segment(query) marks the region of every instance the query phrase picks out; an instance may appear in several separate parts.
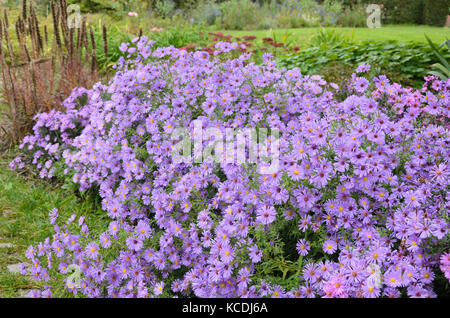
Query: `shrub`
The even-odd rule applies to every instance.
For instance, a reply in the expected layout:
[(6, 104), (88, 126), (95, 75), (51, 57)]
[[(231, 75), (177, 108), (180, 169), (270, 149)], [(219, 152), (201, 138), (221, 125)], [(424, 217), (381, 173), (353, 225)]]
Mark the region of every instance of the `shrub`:
[(220, 23), (222, 28), (226, 30), (237, 30), (248, 29), (255, 26), (261, 19), (265, 18), (264, 14), (264, 10), (261, 9), (261, 7), (249, 0), (231, 0), (221, 4), (221, 10)]
[(203, 46), (207, 44), (208, 37), (201, 32), (199, 28), (194, 27), (190, 27), (180, 28), (173, 27), (159, 32), (153, 32), (150, 38), (155, 42), (154, 45), (156, 47), (166, 47), (173, 46), (177, 48), (184, 47), (190, 45)]
[(221, 13), (221, 9), (219, 4), (214, 1), (208, 1), (202, 0), (204, 1), (199, 2), (198, 6), (193, 11), (192, 16), (195, 21), (199, 22), (204, 25), (215, 25), (219, 21)]
[(276, 1), (275, 4), (267, 5), (267, 11), (271, 13), (276, 17), (277, 25), (280, 28), (289, 28), (310, 27), (319, 26), (321, 21), (321, 17), (318, 11), (319, 6), (313, 1), (306, 1), (301, 2), (295, 1), (284, 1), (279, 5)]
[(445, 25), (447, 17), (449, 13), (449, 8), (450, 4), (449, 0), (425, 0), (424, 7), (424, 23), (428, 25), (438, 26), (441, 27)]
[(347, 36), (340, 32), (336, 30), (331, 29), (327, 29), (321, 28), (323, 29), (319, 30), (314, 34), (309, 42), (309, 44), (311, 47), (323, 45), (336, 46), (345, 45), (343, 44), (352, 45), (353, 38)]
[[(433, 282), (446, 280), (449, 270), (448, 251), (449, 168), (448, 161), (450, 84), (429, 76), (421, 91), (402, 87), (384, 76), (368, 77), (369, 65), (361, 64), (343, 87), (326, 82), (319, 76), (303, 76), (299, 69), (276, 69), (276, 63), (267, 54), (261, 67), (249, 62), (247, 53), (231, 60), (227, 53), (238, 47), (237, 43), (218, 42), (213, 57), (202, 51), (189, 53), (175, 48), (152, 48), (153, 42), (143, 38), (122, 48), (130, 58), (120, 60), (117, 73), (108, 85), (97, 84), (90, 90), (76, 90), (66, 101), (68, 112), (53, 112), (39, 115), (32, 135), (25, 138), (22, 147), (44, 178), (58, 175), (74, 181), (82, 191), (98, 185), (103, 207), (112, 222), (100, 237), (91, 237), (85, 219), (59, 220), (56, 210), (50, 212), (50, 221), (58, 225), (52, 238), (28, 249), (27, 256), (35, 265), (30, 271), (36, 279), (51, 282), (50, 277), (64, 274), (68, 265), (79, 266), (82, 275), (80, 286), (70, 285), (68, 291), (94, 297), (196, 296), (201, 297), (400, 297), (435, 297)], [(255, 128), (259, 133), (259, 152), (245, 151), (246, 164), (224, 155), (221, 149), (236, 149), (230, 129)], [(195, 134), (196, 141), (193, 157), (175, 161), (183, 139)], [(264, 149), (279, 149), (279, 170), (267, 171), (276, 161), (268, 162)], [(215, 148), (216, 161), (195, 148), (202, 145)], [(28, 163), (25, 156), (10, 163), (13, 169)], [(222, 144), (224, 132), (228, 135), (226, 145)], [(199, 134), (199, 126), (210, 132)], [(263, 134), (264, 128), (270, 128), (270, 133)], [(187, 146), (188, 157), (193, 149)]]
[(217, 16), (212, 16), (212, 9), (215, 5), (201, 6), (198, 10), (206, 15), (210, 20), (210, 24), (215, 18), (220, 17), (221, 27), (225, 29), (234, 29), (238, 30), (245, 29), (292, 28), (343, 25), (341, 26), (361, 27), (365, 26), (366, 20), (365, 7), (358, 5), (344, 9), (340, 2), (330, 0), (326, 0), (321, 3), (313, 0), (294, 1), (296, 0), (253, 2), (249, 0), (228, 0), (220, 3), (220, 10), (214, 10)]
[(354, 6), (356, 7), (348, 8), (344, 9), (344, 10), (338, 17), (338, 22), (337, 22), (340, 26), (347, 27), (366, 27), (367, 25), (367, 15), (364, 6)]
[(399, 24), (421, 24), (423, 20), (423, 12), (424, 0), (384, 0), (382, 1), (377, 1), (385, 6), (385, 14), (389, 16), (385, 21), (386, 23)]
[(170, 18), (174, 12), (175, 8), (175, 4), (174, 1), (170, 0), (162, 0), (156, 2), (154, 9), (159, 17), (160, 17), (164, 19)]
[(89, 13), (103, 12), (107, 12), (112, 15), (122, 16), (127, 9), (128, 1), (124, 0), (68, 0), (67, 3), (70, 4), (74, 4), (79, 5), (82, 12)]

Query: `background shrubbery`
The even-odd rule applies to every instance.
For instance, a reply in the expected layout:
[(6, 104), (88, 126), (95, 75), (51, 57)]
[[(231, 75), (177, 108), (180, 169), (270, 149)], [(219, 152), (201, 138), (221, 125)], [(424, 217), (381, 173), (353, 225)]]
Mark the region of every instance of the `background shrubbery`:
[[(367, 17), (366, 8), (368, 4), (375, 3), (383, 6), (383, 12), (382, 19), (384, 24), (424, 24), (436, 26), (444, 26), (449, 10), (449, 0), (301, 0), (190, 0), (186, 1), (176, 0), (67, 0), (67, 4), (79, 4), (83, 13), (94, 14), (98, 13), (107, 14), (113, 18), (125, 18), (130, 11), (137, 12), (146, 19), (152, 21), (147, 23), (167, 26), (180, 23), (191, 23), (217, 27), (221, 29), (234, 30), (266, 29), (275, 28), (291, 28), (325, 26), (365, 27)], [(51, 0), (33, 1), (38, 11), (44, 14), (49, 11)], [(20, 6), (22, 0), (5, 0), (6, 5), (13, 8)]]
[(441, 26), (445, 24), (447, 16), (450, 12), (449, 13), (450, 0), (424, 0), (424, 9), (423, 22), (428, 25)]
[(423, 24), (435, 26), (444, 26), (449, 10), (450, 2), (447, 0), (363, 0), (362, 2), (366, 4), (371, 3), (382, 4), (384, 7), (384, 12), (383, 17), (384, 23), (395, 24)]

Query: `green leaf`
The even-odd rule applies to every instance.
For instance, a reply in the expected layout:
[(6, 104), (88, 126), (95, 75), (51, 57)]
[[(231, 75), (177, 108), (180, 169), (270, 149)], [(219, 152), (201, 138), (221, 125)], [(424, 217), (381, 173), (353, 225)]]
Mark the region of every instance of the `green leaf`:
[(440, 78), (440, 79), (446, 81), (444, 80), (448, 80), (447, 79), (444, 74), (441, 74), (443, 73), (433, 71), (429, 71), (428, 74), (436, 76)]
[(428, 42), (434, 53), (445, 67), (448, 69), (450, 69), (450, 65), (444, 58), (440, 53), (438, 49), (435, 46), (431, 40), (425, 35), (426, 38)]

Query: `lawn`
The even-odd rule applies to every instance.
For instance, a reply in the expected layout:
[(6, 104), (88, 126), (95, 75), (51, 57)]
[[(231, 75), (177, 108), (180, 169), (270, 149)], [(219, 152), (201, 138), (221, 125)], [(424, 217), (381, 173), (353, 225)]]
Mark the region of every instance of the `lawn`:
[[(360, 28), (325, 28), (328, 30), (335, 30), (357, 41), (382, 41), (395, 40), (403, 42), (408, 41), (420, 42), (427, 43), (424, 34), (429, 36), (433, 42), (440, 44), (447, 39), (450, 39), (450, 28), (443, 28), (427, 26), (393, 25), (388, 25), (378, 29)], [(281, 38), (287, 33), (289, 38), (299, 45), (301, 45), (308, 41), (321, 28), (301, 28), (298, 29), (257, 30), (253, 31), (244, 30), (240, 31), (224, 30), (218, 31), (225, 34), (229, 34), (234, 36), (253, 35), (262, 38), (267, 36)]]
[[(60, 219), (65, 222), (71, 215), (84, 216), (88, 219), (95, 218), (95, 226), (91, 226), (91, 230), (95, 233), (97, 229), (104, 227), (105, 214), (100, 210), (95, 209), (92, 203), (79, 199), (72, 191), (63, 189), (60, 184), (49, 184), (32, 175), (19, 175), (9, 169), (8, 162), (14, 157), (10, 154), (0, 154), (0, 263), (0, 297), (24, 297), (30, 289), (40, 289), (49, 282), (37, 282), (18, 273), (12, 273), (8, 270), (8, 266), (24, 262), (29, 263), (25, 256), (26, 249), (31, 245), (35, 246), (47, 237), (52, 235), (53, 226), (49, 223), (48, 215), (51, 208), (58, 207)], [(65, 291), (62, 281), (52, 289), (53, 296), (59, 297), (72, 295)]]

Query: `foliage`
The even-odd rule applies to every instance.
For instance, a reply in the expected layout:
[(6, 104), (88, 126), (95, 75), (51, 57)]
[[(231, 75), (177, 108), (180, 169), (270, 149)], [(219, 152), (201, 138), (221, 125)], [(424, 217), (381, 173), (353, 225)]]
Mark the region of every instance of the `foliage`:
[(166, 47), (173, 46), (177, 48), (185, 47), (189, 45), (204, 46), (207, 44), (208, 37), (198, 28), (192, 26), (188, 28), (178, 28), (174, 27), (164, 30), (160, 32), (154, 32), (149, 35), (151, 40), (155, 41), (155, 47)]
[(438, 26), (440, 27), (444, 26), (448, 16), (450, 12), (450, 0), (424, 0), (424, 17), (423, 19), (425, 24), (430, 25)]
[(436, 47), (430, 39), (426, 36), (426, 38), (429, 43), (429, 44), (440, 63), (436, 63), (431, 66), (434, 70), (433, 71), (429, 71), (429, 74), (437, 76), (443, 80), (448, 80), (450, 76), (450, 64), (449, 62), (439, 50), (440, 49), (445, 45), (448, 47), (447, 52), (449, 52), (450, 48), (450, 40), (448, 40), (444, 42), (437, 48)]
[(340, 14), (339, 14), (337, 23), (341, 26), (346, 27), (366, 27), (367, 25), (367, 16), (365, 6), (358, 5), (360, 6), (354, 6), (350, 8), (345, 8), (345, 10)]
[(221, 7), (220, 24), (223, 29), (228, 30), (240, 30), (244, 29), (255, 28), (256, 24), (263, 18), (263, 10), (256, 4), (249, 0), (233, 0), (221, 3)]
[(172, 16), (175, 9), (175, 3), (171, 0), (162, 0), (157, 2), (156, 3), (154, 9), (159, 17), (163, 18), (164, 19), (168, 18)]
[(114, 16), (121, 16), (127, 13), (130, 8), (130, 3), (135, 1), (121, 0), (67, 0), (68, 4), (74, 4), (80, 6), (81, 12), (87, 13), (91, 13), (104, 12)]
[(221, 6), (215, 1), (203, 0), (198, 2), (198, 6), (193, 10), (191, 15), (195, 22), (204, 25), (210, 26), (215, 25), (219, 22), (221, 11)]
[(212, 54), (217, 50), (220, 42), (225, 42), (231, 45), (236, 45), (238, 49), (235, 50), (234, 57), (238, 57), (241, 53), (251, 53), (250, 60), (259, 65), (263, 63), (265, 54), (270, 53), (273, 57), (290, 51), (295, 52), (300, 48), (294, 45), (291, 34), (288, 31), (283, 34), (269, 33), (269, 36), (259, 39), (254, 36), (249, 35), (245, 35), (241, 37), (235, 37), (231, 35), (225, 35), (220, 32), (211, 32), (207, 34), (210, 36), (207, 46), (201, 46), (197, 45), (184, 47), (190, 51), (195, 50), (203, 50)]
[(380, 1), (375, 1), (371, 3), (383, 4), (384, 8), (384, 13), (383, 11), (384, 19), (384, 23), (395, 24), (422, 24), (423, 20), (424, 0), (384, 0)]
[(124, 30), (118, 26), (113, 25), (113, 26), (108, 28), (106, 33), (108, 50), (104, 50), (104, 25), (100, 19), (97, 24), (92, 24), (90, 27), (92, 28), (95, 41), (98, 45), (96, 47), (96, 59), (97, 67), (99, 71), (103, 76), (113, 71), (112, 68), (118, 61), (121, 56), (123, 56), (123, 52), (121, 52), (119, 48), (121, 43), (126, 42), (130, 42), (132, 39), (132, 35)]
[(444, 26), (447, 16), (449, 13), (449, 0), (371, 0), (364, 3), (373, 3), (383, 5), (383, 19), (384, 23), (393, 24), (424, 24), (441, 27)]
[[(345, 43), (329, 44), (325, 43), (319, 46), (310, 48), (297, 52), (278, 57), (280, 64), (285, 67), (299, 67), (305, 74), (313, 74), (332, 61), (339, 61), (354, 66), (364, 63), (369, 63), (382, 68), (400, 73), (409, 79), (418, 80), (424, 77), (430, 64), (438, 61), (433, 52), (428, 45), (415, 43), (405, 43), (393, 41), (375, 42), (365, 41), (351, 44)], [(448, 58), (450, 55), (446, 53), (443, 55)]]
[(314, 35), (309, 42), (309, 46), (314, 47), (314, 46), (327, 45), (340, 46), (338, 45), (350, 44), (354, 42), (353, 37), (346, 36), (342, 33), (336, 30), (323, 28), (319, 30)]
[(313, 0), (306, 0), (298, 1), (294, 0), (276, 1), (272, 1), (259, 3), (248, 0), (230, 0), (219, 3), (200, 2), (197, 10), (193, 11), (197, 21), (209, 25), (215, 25), (221, 29), (230, 30), (268, 29), (273, 28), (295, 28), (306, 27), (329, 26), (337, 25), (355, 27), (360, 27), (365, 26), (366, 16), (365, 9), (361, 6), (357, 6), (344, 8), (338, 1), (327, 0), (320, 3)]

